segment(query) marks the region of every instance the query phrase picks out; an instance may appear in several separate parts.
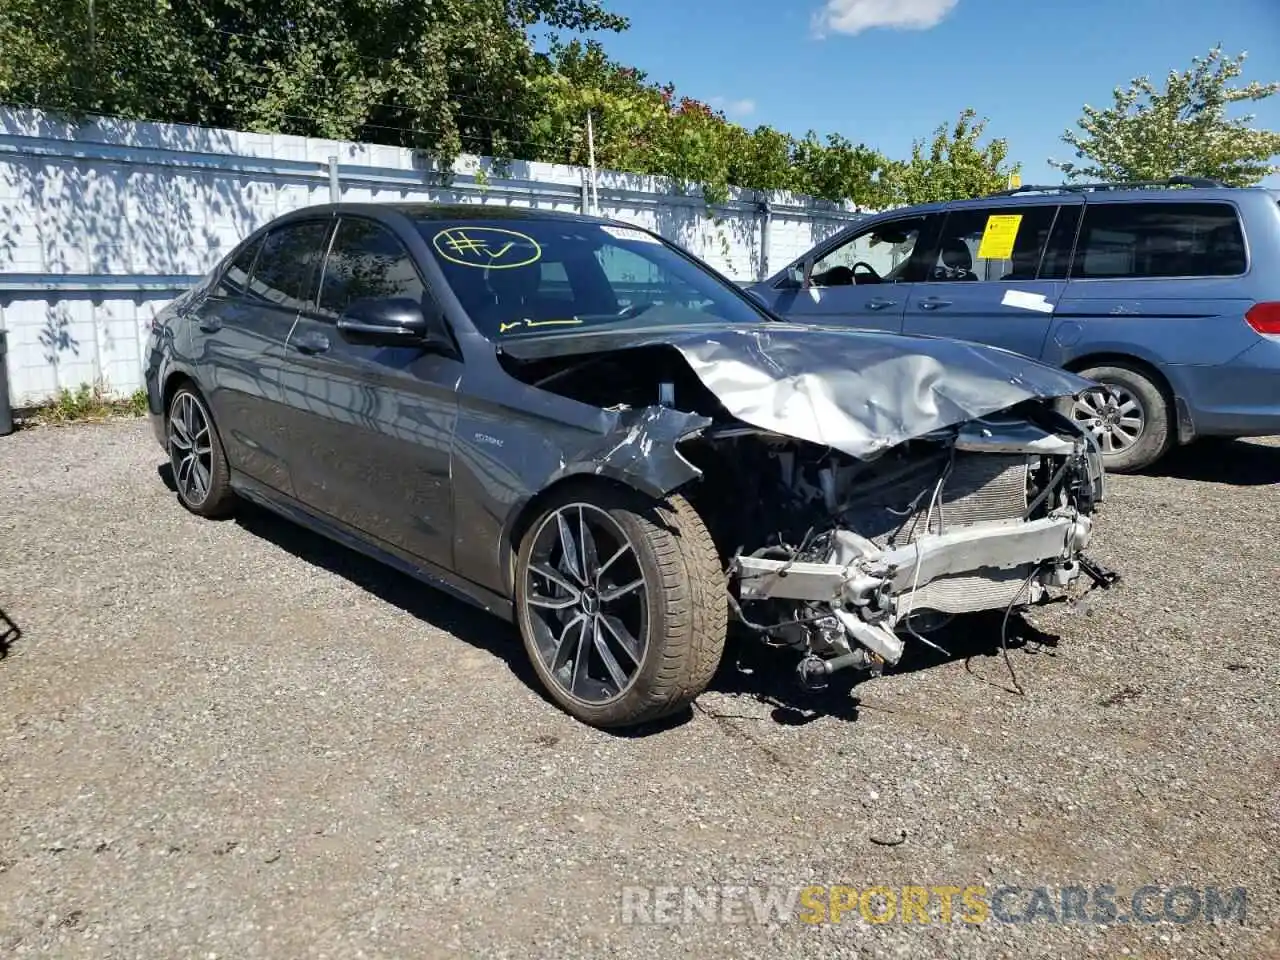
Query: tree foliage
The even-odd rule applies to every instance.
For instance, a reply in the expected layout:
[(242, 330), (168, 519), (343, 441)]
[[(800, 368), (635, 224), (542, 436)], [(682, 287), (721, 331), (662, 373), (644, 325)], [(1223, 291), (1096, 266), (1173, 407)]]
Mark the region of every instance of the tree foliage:
[(1005, 188), (1011, 175), (1021, 168), (1017, 165), (1007, 166), (1008, 144), (1005, 139), (994, 139), (983, 145), (982, 141), (987, 121), (978, 119), (974, 110), (964, 110), (952, 126), (940, 125), (929, 142), (915, 141), (911, 158), (891, 171), (889, 175), (895, 187), (895, 198), (906, 205), (982, 196)]
[[(87, 114), (394, 144), (427, 150), (448, 166), (460, 152), (584, 165), (589, 160), (585, 118), (591, 115), (596, 163), (601, 168), (672, 177), (683, 185), (700, 187), (711, 204), (725, 199), (731, 185), (760, 190), (786, 190), (875, 209), (918, 200), (977, 195), (1004, 183), (1005, 141), (979, 145), (984, 125), (969, 111), (902, 163), (839, 135), (796, 137), (767, 126), (749, 129), (729, 121), (723, 113), (610, 58), (594, 33), (626, 30), (629, 23), (592, 0), (204, 0), (0, 0), (0, 38), (21, 56), (0, 58), (0, 101), (77, 116)], [(539, 29), (560, 36), (539, 53), (529, 39)]]
[(1113, 181), (1164, 179), (1180, 175), (1212, 178), (1234, 186), (1254, 185), (1280, 168), (1272, 162), (1280, 153), (1280, 132), (1254, 129), (1255, 115), (1229, 117), (1229, 108), (1237, 104), (1262, 101), (1280, 92), (1280, 82), (1233, 84), (1242, 74), (1247, 54), (1227, 57), (1219, 44), (1205, 56), (1194, 58), (1188, 71), (1171, 71), (1161, 91), (1145, 75), (1114, 89), (1112, 106), (1103, 110), (1085, 104), (1078, 131), (1066, 131), (1062, 139), (1073, 148), (1080, 163), (1049, 161), (1073, 180), (1090, 179)]

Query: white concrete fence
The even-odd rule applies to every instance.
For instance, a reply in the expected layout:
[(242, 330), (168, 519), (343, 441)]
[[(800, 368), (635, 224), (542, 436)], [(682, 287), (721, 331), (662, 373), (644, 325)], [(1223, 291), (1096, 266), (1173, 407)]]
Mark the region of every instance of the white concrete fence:
[[(37, 111), (0, 108), (0, 326), (8, 335), (7, 365), (13, 406), (30, 406), (86, 384), (98, 384), (113, 395), (126, 395), (142, 385), (142, 349), (152, 316), (257, 226), (284, 212), (339, 197), (346, 201), (425, 201), (490, 204), (592, 213), (589, 175), (583, 168), (518, 161), (503, 169), (487, 158), (460, 157), (448, 185), (424, 155), (397, 147), (96, 118), (77, 125)], [(791, 195), (735, 191), (728, 202), (708, 212), (702, 196), (664, 179), (599, 170), (594, 197), (600, 214), (651, 228), (692, 251), (731, 278), (744, 283), (768, 275), (856, 218), (854, 208)]]

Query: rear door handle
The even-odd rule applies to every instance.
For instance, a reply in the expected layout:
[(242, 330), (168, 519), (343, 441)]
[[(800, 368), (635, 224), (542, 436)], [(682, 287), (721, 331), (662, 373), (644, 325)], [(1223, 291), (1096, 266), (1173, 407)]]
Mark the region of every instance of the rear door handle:
[(880, 310), (889, 307), (896, 306), (897, 300), (892, 300), (876, 297), (867, 302), (868, 309), (875, 310)]
[(222, 321), (216, 317), (201, 317), (197, 323), (198, 328), (202, 331), (208, 333), (217, 333), (222, 327)]
[(316, 332), (308, 332), (298, 337), (293, 344), (298, 351), (305, 354), (317, 354), (325, 352), (330, 348), (330, 342), (328, 337), (322, 333)]
[(934, 310), (952, 305), (952, 301), (942, 299), (935, 297), (931, 297), (921, 300), (919, 305), (922, 310)]

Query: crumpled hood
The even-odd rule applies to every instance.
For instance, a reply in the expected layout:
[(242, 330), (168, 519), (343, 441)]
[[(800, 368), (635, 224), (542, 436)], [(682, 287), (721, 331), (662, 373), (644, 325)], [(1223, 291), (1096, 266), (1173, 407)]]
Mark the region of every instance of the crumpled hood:
[(1087, 380), (1014, 353), (969, 342), (850, 329), (766, 322), (754, 326), (703, 323), (674, 327), (631, 327), (522, 337), (501, 342), (498, 349), (519, 361), (667, 345), (678, 351), (705, 386), (735, 418), (756, 427), (830, 447), (860, 459), (870, 459), (885, 450), (913, 438), (998, 412), (1028, 400), (1073, 396), (1091, 385)]

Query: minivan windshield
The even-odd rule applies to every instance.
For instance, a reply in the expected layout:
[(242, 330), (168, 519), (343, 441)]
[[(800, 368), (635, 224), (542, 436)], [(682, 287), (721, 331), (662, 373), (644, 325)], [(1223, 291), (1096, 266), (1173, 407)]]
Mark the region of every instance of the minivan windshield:
[(773, 318), (730, 284), (699, 266), (653, 235), (635, 228), (587, 221), (522, 218), (518, 219), (422, 220), (415, 222), (452, 289), (482, 335), (492, 340), (617, 325), (662, 325), (712, 322), (757, 323)]

